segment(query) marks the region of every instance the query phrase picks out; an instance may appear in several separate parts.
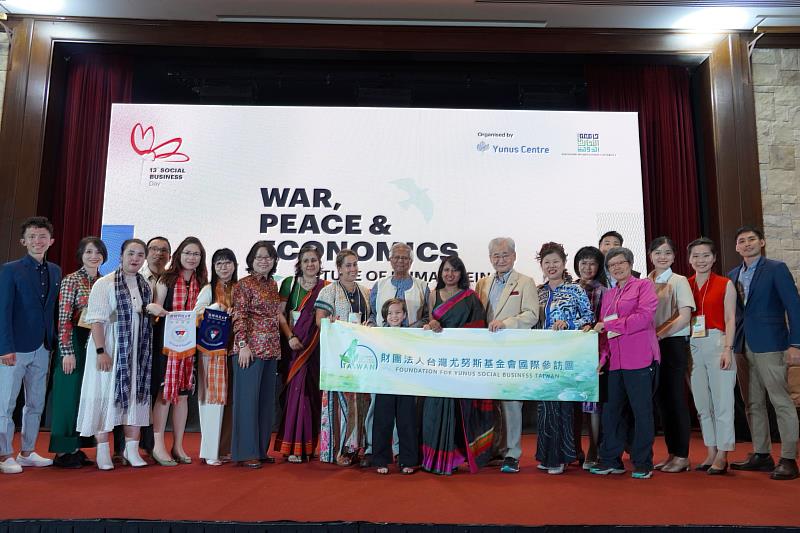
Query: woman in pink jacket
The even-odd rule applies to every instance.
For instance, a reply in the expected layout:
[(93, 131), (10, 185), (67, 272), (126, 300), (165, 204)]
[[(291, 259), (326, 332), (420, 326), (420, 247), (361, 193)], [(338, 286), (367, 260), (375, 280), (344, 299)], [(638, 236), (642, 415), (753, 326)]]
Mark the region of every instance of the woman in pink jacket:
[(605, 267), (617, 282), (617, 286), (609, 290), (603, 296), (600, 315), (594, 330), (601, 334), (601, 355), (598, 372), (608, 372), (608, 399), (602, 414), (603, 437), (600, 448), (600, 464), (590, 470), (594, 474), (621, 474), (626, 472), (621, 458), (625, 444), (626, 426), (622, 415), (626, 402), (631, 405), (635, 422), (635, 431), (630, 452), (634, 465), (633, 479), (646, 479), (652, 477), (654, 429), (653, 408), (653, 394), (656, 389), (660, 356), (654, 321), (658, 300), (653, 282), (648, 279), (638, 279), (632, 276), (633, 254), (628, 248), (618, 247), (610, 250), (605, 257)]

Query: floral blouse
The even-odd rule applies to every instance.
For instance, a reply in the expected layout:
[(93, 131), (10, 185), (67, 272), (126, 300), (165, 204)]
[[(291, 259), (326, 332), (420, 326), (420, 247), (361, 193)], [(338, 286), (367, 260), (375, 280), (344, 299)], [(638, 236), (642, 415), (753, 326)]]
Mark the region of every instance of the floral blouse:
[(279, 328), (280, 298), (277, 285), (274, 279), (259, 275), (250, 275), (241, 280), (234, 286), (232, 295), (233, 303), (233, 320), (234, 342), (232, 353), (239, 354), (239, 341), (245, 341), (255, 357), (263, 359), (280, 359), (281, 353)]
[(592, 324), (596, 324), (598, 320), (597, 318), (600, 313), (603, 294), (606, 292), (607, 288), (596, 280), (594, 280), (585, 284), (581, 283), (582, 286), (588, 297), (593, 315), (593, 319)]
[(579, 329), (586, 325), (593, 324), (593, 314), (590, 303), (585, 291), (578, 284), (565, 282), (552, 290), (548, 282), (538, 287), (539, 302), (541, 307), (540, 318), (540, 326), (544, 329), (550, 329), (555, 321), (562, 320), (568, 324), (568, 329), (573, 330)]
[(59, 352), (62, 357), (75, 356), (75, 351), (72, 340), (72, 335), (74, 328), (78, 323), (83, 310), (87, 307), (92, 286), (99, 277), (91, 278), (85, 268), (81, 266), (79, 270), (63, 278), (60, 285), (58, 315), (58, 342)]

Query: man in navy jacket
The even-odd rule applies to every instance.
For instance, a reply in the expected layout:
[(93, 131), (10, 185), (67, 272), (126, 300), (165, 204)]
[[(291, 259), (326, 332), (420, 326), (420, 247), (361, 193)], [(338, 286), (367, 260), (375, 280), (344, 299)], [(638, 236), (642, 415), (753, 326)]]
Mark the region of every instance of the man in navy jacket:
[[(762, 250), (765, 245), (764, 236), (760, 229), (746, 226), (736, 231), (736, 248), (744, 262), (729, 273), (738, 293), (736, 312), (736, 330), (733, 349), (736, 354), (744, 354), (749, 368), (749, 383), (747, 389), (747, 405), (754, 452), (744, 461), (732, 465), (732, 469), (743, 470), (772, 471), (771, 478), (781, 480), (798, 478), (797, 454), (798, 426), (797, 410), (788, 392), (787, 375), (787, 363), (794, 366), (800, 365), (800, 297), (794, 280), (785, 263), (762, 257)], [(782, 444), (781, 457), (776, 467), (770, 454), (771, 444), (766, 402), (768, 395), (775, 411)]]
[[(50, 353), (56, 346), (55, 310), (61, 276), (60, 267), (45, 260), (46, 252), (53, 243), (53, 227), (45, 217), (31, 217), (22, 224), (21, 243), (28, 251), (24, 258), (4, 264), (0, 270), (0, 472), (5, 473), (20, 473), (23, 466), (40, 467), (52, 465), (52, 460), (41, 457), (34, 450), (45, 400)], [(23, 410), (21, 452), (14, 459), (12, 442), (15, 428), (12, 417), (23, 382), (25, 389), (25, 406)]]

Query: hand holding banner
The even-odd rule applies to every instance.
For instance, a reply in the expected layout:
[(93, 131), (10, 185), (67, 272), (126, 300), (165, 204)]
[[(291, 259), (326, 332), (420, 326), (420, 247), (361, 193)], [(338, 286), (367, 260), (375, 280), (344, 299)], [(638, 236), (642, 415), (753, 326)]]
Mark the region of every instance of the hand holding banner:
[(337, 321), (333, 324), (323, 319), (321, 329), (320, 387), (324, 390), (426, 396), (509, 400), (598, 401), (598, 337), (594, 332), (504, 329), (494, 333), (484, 329), (446, 329), (439, 333), (413, 328), (371, 328)]

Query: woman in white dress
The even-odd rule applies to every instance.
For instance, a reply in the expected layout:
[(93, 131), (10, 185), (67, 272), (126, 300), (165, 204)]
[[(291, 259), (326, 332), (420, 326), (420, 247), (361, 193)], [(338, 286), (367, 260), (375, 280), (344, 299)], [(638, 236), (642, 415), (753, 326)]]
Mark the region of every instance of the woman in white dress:
[(145, 279), (138, 272), (144, 263), (146, 254), (146, 244), (138, 239), (128, 239), (122, 244), (121, 265), (116, 271), (101, 278), (95, 283), (90, 294), (85, 321), (91, 325), (91, 335), (88, 342), (85, 369), (77, 422), (77, 429), (81, 436), (94, 436), (97, 441), (97, 467), (102, 470), (114, 469), (109, 448), (108, 436), (115, 426), (123, 424), (126, 440), (124, 456), (131, 466), (140, 467), (148, 464), (138, 455), (140, 427), (150, 425), (150, 382), (152, 358), (151, 342), (152, 328), (143, 310), (152, 300), (151, 290)]

